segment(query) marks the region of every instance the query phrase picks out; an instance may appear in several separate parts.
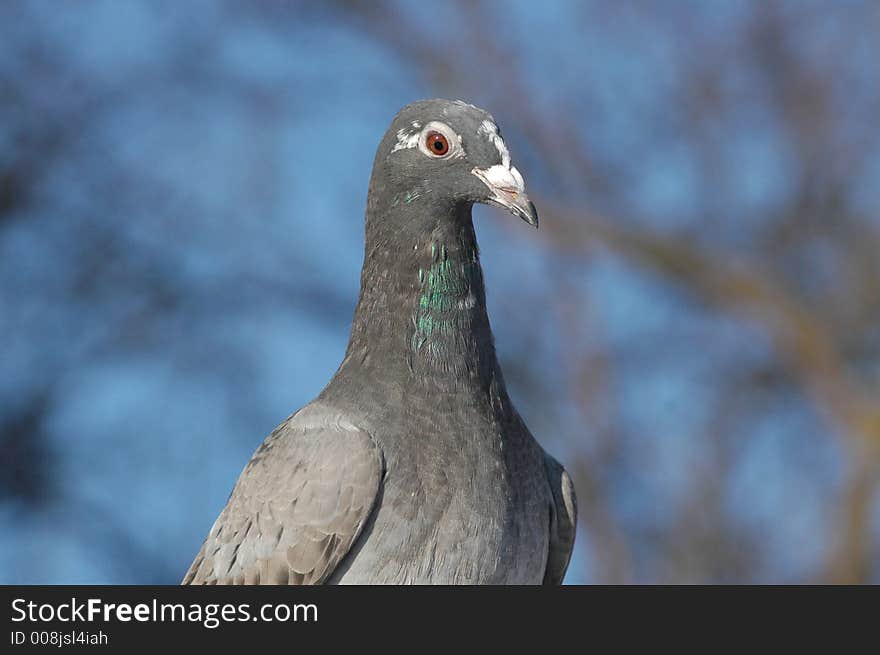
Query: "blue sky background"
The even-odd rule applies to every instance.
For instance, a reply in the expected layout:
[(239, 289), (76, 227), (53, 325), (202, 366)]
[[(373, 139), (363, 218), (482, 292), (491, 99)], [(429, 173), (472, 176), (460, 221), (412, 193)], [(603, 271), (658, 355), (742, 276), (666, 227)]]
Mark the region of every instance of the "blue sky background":
[[(366, 190), (376, 145), (397, 109), (422, 97), (461, 97), (493, 112), (528, 186), (547, 205), (612, 216), (624, 227), (710, 246), (719, 257), (753, 256), (804, 286), (808, 306), (819, 307), (809, 289), (840, 285), (839, 243), (824, 238), (776, 253), (765, 238), (801, 188), (810, 156), (796, 149), (787, 124), (744, 42), (764, 16), (756, 3), (545, 3), (513, 2), (481, 4), (482, 23), (455, 4), (396, 3), (385, 13), (332, 4), (107, 2), (6, 4), (0, 12), (0, 408), (4, 484), (0, 504), (0, 583), (174, 583), (183, 575), (250, 454), (278, 422), (315, 396), (342, 360), (359, 283)], [(602, 462), (598, 480), (628, 562), (624, 581), (805, 581), (817, 578), (833, 548), (837, 501), (852, 462), (823, 413), (775, 364), (774, 345), (759, 323), (727, 314), (607, 247), (567, 253), (493, 208), (474, 209), (496, 342), (512, 395), (535, 436), (578, 477), (579, 461)], [(818, 62), (814, 72), (836, 100), (832, 150), (875, 129), (878, 85), (876, 6), (772, 3), (798, 61)], [(864, 160), (845, 193), (867, 240), (877, 238), (880, 156), (866, 141)], [(588, 508), (567, 582), (605, 581), (605, 548), (591, 533)], [(715, 427), (737, 375), (748, 381), (756, 370), (785, 382), (743, 391), (726, 441), (724, 478), (713, 478), (722, 442)], [(572, 390), (575, 361), (606, 361), (598, 402), (585, 411)], [(554, 141), (552, 168), (519, 106), (552, 126), (573, 126)], [(863, 379), (880, 382), (875, 332), (859, 338)], [(700, 75), (712, 80), (704, 108), (684, 104)], [(507, 73), (473, 44), (474, 38), (498, 42)], [(877, 496), (871, 500), (871, 535), (880, 532)], [(823, 68), (829, 51), (837, 53), (838, 76)], [(511, 97), (510, 74), (528, 95)], [(594, 179), (575, 164), (588, 158)], [(678, 547), (675, 534), (699, 535)]]

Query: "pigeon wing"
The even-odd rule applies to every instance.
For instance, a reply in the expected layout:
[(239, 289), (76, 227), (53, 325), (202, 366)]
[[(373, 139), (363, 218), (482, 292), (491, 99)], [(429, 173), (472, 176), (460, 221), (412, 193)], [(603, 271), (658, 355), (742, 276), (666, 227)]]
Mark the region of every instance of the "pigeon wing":
[(573, 548), (575, 538), (577, 509), (574, 487), (570, 477), (562, 465), (551, 456), (545, 453), (545, 469), (552, 495), (548, 559), (543, 582), (546, 585), (560, 585), (567, 570)]
[(225, 507), (214, 524), (184, 579), (182, 584), (319, 584), (327, 579), (356, 541), (369, 517), (378, 496), (383, 472), (383, 458), (380, 450), (368, 433), (325, 409), (308, 406), (280, 425), (260, 446), (240, 476)]

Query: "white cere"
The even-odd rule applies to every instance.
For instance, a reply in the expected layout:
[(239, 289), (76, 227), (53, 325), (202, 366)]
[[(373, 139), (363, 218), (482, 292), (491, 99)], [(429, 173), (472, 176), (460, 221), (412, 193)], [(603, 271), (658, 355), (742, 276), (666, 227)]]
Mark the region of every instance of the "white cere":
[(502, 165), (494, 165), (486, 169), (479, 169), (475, 168), (472, 172), (484, 182), (488, 187), (494, 191), (503, 191), (509, 193), (524, 193), (524, 182), (522, 177), (518, 170), (514, 167), (508, 168)]

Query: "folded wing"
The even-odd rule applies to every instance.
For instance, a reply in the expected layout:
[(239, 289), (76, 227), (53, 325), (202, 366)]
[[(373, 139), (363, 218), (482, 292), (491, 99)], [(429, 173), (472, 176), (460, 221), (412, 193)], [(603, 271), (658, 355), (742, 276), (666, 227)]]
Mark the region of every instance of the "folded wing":
[(319, 584), (327, 579), (356, 541), (368, 519), (378, 496), (383, 473), (382, 453), (369, 435), (327, 408), (313, 405), (305, 408), (283, 423), (263, 442), (241, 474), (227, 502), (186, 575), (182, 584)]
[(574, 546), (577, 510), (575, 492), (571, 478), (559, 462), (545, 452), (545, 470), (552, 495), (550, 528), (549, 533), (550, 540), (547, 564), (544, 579), (546, 585), (560, 585), (566, 572)]

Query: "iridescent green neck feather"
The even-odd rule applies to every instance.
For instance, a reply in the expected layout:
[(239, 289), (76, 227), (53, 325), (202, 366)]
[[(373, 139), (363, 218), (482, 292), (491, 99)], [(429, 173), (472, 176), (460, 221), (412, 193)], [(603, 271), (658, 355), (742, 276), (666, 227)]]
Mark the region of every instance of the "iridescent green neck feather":
[(366, 249), (360, 296), (352, 327), (352, 333), (343, 367), (374, 373), (378, 384), (392, 379), (402, 384), (422, 382), (444, 389), (471, 387), (483, 390), (495, 374), (497, 362), (485, 304), (485, 296), (477, 246), (469, 206), (446, 208), (436, 202), (432, 193), (420, 188), (424, 195), (410, 194), (411, 201), (407, 203), (405, 193), (389, 206), (369, 202), (366, 236)]
[(414, 353), (424, 355), (431, 359), (441, 359), (449, 343), (462, 336), (460, 332), (471, 327), (473, 310), (477, 304), (476, 295), (481, 284), (478, 257), (475, 247), (464, 253), (459, 247), (451, 258), (445, 243), (432, 242), (430, 246), (430, 263), (418, 269), (419, 294), (417, 306), (413, 308), (415, 328), (411, 342)]

